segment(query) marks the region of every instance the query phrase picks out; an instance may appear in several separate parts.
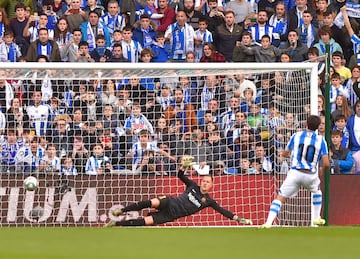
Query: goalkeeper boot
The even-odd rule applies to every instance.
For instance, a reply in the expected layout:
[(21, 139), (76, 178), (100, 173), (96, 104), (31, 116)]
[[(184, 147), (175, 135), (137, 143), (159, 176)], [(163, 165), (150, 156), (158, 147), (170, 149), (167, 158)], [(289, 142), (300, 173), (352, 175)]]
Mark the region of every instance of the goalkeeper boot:
[(267, 229), (272, 227), (272, 225), (268, 224), (264, 223), (266, 224), (263, 224), (258, 228), (263, 229)]
[(105, 223), (104, 228), (107, 228), (116, 226), (116, 221), (112, 220), (111, 220), (106, 224)]
[(313, 224), (319, 226), (325, 225), (326, 222), (324, 218), (323, 220), (321, 217), (313, 221)]
[(113, 216), (119, 216), (123, 214), (123, 211), (119, 208), (116, 209), (111, 212)]

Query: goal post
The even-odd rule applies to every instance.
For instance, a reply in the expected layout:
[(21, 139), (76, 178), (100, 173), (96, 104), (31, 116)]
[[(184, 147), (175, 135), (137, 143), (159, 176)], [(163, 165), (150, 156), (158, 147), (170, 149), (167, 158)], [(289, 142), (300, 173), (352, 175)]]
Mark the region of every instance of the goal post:
[[(119, 218), (112, 216), (110, 211), (134, 202), (164, 195), (180, 195), (185, 188), (184, 184), (176, 177), (177, 167), (182, 155), (193, 155), (197, 164), (206, 165), (205, 169), (214, 175), (214, 187), (210, 194), (223, 207), (243, 217), (252, 219), (257, 226), (265, 222), (269, 207), (289, 169), (289, 162), (278, 156), (292, 133), (304, 128), (307, 115), (318, 113), (318, 82), (317, 63), (94, 63), (0, 63), (0, 88), (5, 86), (7, 98), (2, 103), (0, 117), (6, 119), (1, 130), (0, 226), (100, 226), (110, 219), (117, 220), (128, 219), (146, 215), (149, 210), (141, 212), (131, 212)], [(289, 199), (289, 203), (283, 207), (277, 221), (278, 225), (309, 226), (311, 221), (311, 195), (302, 190), (297, 197)], [(176, 221), (165, 226), (239, 226), (211, 209), (205, 209), (199, 213)], [(37, 176), (40, 183), (37, 191), (25, 191), (22, 182), (29, 175)], [(192, 180), (199, 182), (203, 172), (195, 167), (186, 174)], [(147, 144), (140, 145), (142, 136), (149, 132)], [(140, 110), (140, 117), (132, 118), (137, 106)], [(100, 154), (96, 153), (96, 146), (101, 146)]]

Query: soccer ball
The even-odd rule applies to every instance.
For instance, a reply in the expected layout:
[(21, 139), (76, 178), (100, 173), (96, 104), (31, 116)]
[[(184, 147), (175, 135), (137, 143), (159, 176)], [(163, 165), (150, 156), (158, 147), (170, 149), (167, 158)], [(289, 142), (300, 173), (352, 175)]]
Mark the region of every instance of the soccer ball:
[(28, 176), (24, 181), (24, 188), (28, 191), (35, 191), (38, 187), (39, 183), (37, 179), (38, 178), (36, 178), (32, 176)]

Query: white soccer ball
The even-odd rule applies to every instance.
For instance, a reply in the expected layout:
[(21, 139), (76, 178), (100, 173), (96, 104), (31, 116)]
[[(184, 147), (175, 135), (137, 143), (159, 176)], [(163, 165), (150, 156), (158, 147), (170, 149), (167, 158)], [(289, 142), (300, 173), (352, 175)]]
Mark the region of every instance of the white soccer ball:
[(24, 188), (28, 191), (35, 191), (38, 187), (39, 183), (37, 179), (38, 178), (36, 178), (32, 176), (28, 176), (24, 181)]

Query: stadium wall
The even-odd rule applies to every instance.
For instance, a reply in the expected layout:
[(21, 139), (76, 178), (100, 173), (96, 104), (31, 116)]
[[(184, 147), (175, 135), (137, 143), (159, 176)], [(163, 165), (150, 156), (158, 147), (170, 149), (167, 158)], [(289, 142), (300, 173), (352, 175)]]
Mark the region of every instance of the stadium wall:
[[(175, 177), (139, 177), (135, 176), (131, 178), (122, 176), (82, 176), (74, 178), (58, 178), (53, 176), (45, 178), (40, 178), (40, 188), (35, 192), (25, 192), (22, 186), (22, 177), (16, 178), (11, 178), (3, 176), (1, 180), (0, 193), (0, 225), (5, 226), (43, 225), (54, 226), (102, 226), (108, 219), (113, 217), (110, 212), (115, 207), (127, 205), (127, 201), (137, 201), (163, 195), (180, 195), (184, 189), (184, 184)], [(261, 224), (266, 217), (267, 211), (275, 190), (274, 177), (261, 175), (248, 175), (244, 176), (215, 177), (215, 187), (212, 195), (222, 206), (247, 218), (252, 218), (255, 224)], [(330, 185), (330, 213), (329, 224), (334, 225), (347, 225), (360, 224), (360, 197), (358, 189), (360, 182), (360, 177), (353, 175), (332, 175)], [(233, 221), (228, 220), (217, 213), (213, 213), (208, 208), (195, 215), (184, 218), (168, 225), (169, 226), (223, 226), (234, 225)], [(34, 210), (38, 206), (43, 207), (44, 215), (37, 220)], [(136, 218), (142, 214), (133, 211), (125, 217), (129, 218)], [(196, 177), (192, 178), (197, 181)]]

